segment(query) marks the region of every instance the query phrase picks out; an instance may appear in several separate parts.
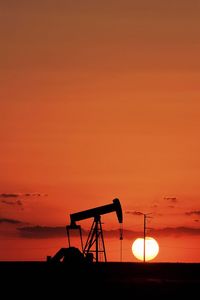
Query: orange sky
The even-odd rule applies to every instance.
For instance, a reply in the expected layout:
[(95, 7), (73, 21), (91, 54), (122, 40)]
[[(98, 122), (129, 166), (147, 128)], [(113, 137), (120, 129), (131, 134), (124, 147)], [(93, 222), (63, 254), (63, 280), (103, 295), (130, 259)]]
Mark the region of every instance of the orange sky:
[[(67, 226), (70, 213), (109, 203), (116, 197), (120, 199), (124, 214), (124, 229), (142, 232), (143, 218), (134, 214), (135, 211), (152, 212), (153, 216), (150, 226), (161, 233), (151, 231), (156, 235), (161, 247), (157, 261), (200, 261), (199, 251), (200, 219), (200, 192), (199, 188), (200, 168), (200, 141), (199, 137), (200, 121), (200, 38), (199, 1), (183, 1), (176, 0), (164, 3), (158, 0), (81, 1), (54, 0), (42, 1), (17, 1), (8, 0), (0, 4), (0, 66), (0, 105), (1, 117), (0, 136), (1, 140), (0, 155), (0, 230), (1, 236), (0, 259), (42, 259), (57, 246), (61, 246), (63, 240), (59, 237), (38, 239), (31, 239), (31, 249), (27, 248), (30, 242), (31, 230), (25, 237), (18, 228), (40, 226)], [(104, 229), (118, 228), (116, 216), (108, 215), (105, 219)], [(134, 260), (129, 251), (130, 236), (125, 241), (124, 259), (129, 261)], [(15, 254), (7, 252), (10, 246), (15, 247), (20, 242), (22, 246), (16, 248)], [(168, 227), (172, 228), (169, 235), (163, 230)], [(109, 254), (111, 259), (117, 260), (117, 256)], [(109, 238), (107, 243), (112, 245), (113, 239)], [(184, 226), (187, 230), (180, 229)]]

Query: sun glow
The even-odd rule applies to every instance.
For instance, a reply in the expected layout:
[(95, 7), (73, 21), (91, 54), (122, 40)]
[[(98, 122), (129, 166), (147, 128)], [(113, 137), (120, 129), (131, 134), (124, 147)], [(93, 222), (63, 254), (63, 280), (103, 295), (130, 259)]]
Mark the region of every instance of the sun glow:
[(158, 254), (159, 250), (159, 246), (157, 242), (154, 238), (150, 237), (146, 237), (145, 240), (145, 256), (144, 253), (144, 238), (138, 238), (133, 242), (132, 247), (132, 251), (134, 256), (139, 260), (145, 261), (149, 261), (155, 258)]

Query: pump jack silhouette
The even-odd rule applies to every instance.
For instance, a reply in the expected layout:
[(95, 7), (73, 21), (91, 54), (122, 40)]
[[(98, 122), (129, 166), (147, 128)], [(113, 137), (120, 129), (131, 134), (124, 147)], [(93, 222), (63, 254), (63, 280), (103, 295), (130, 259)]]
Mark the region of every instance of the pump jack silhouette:
[[(121, 205), (119, 199), (113, 199), (113, 203), (105, 205), (82, 211), (70, 214), (70, 225), (66, 226), (69, 248), (62, 248), (52, 257), (47, 257), (49, 261), (56, 262), (63, 261), (61, 262), (73, 263), (90, 262), (94, 262), (98, 263), (100, 260), (100, 256), (104, 256), (103, 257), (104, 262), (107, 262), (107, 259), (102, 227), (101, 216), (112, 212), (116, 212), (119, 223), (122, 224), (123, 220), (123, 215)], [(76, 224), (76, 222), (87, 219), (93, 218), (93, 222), (86, 241), (85, 245), (83, 247), (83, 242), (81, 226)], [(79, 230), (80, 237), (81, 241), (82, 252), (77, 248), (71, 247), (70, 242), (70, 229), (75, 229)], [(120, 238), (122, 241), (122, 231)]]

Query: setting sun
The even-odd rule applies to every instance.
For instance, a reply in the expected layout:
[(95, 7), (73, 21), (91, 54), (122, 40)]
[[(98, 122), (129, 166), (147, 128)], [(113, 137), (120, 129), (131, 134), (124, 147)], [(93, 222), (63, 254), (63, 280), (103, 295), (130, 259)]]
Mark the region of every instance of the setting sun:
[(138, 238), (133, 242), (132, 247), (132, 251), (134, 256), (139, 260), (145, 261), (149, 261), (155, 258), (158, 254), (159, 250), (159, 246), (157, 242), (154, 238), (150, 237), (146, 237), (145, 240), (145, 255), (144, 252), (144, 238)]

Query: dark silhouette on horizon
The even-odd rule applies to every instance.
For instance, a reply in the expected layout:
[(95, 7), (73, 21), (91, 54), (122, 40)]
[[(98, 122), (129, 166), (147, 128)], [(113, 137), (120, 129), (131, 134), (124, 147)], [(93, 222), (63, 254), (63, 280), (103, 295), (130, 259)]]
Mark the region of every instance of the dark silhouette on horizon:
[[(140, 262), (136, 263), (116, 262), (107, 262), (101, 222), (101, 215), (116, 212), (119, 223), (122, 224), (123, 220), (123, 215), (121, 205), (118, 199), (114, 199), (113, 203), (72, 214), (70, 216), (71, 223), (66, 227), (67, 231), (69, 246), (68, 248), (61, 248), (56, 252), (54, 256), (47, 256), (47, 261), (41, 262), (0, 262), (1, 278), (1, 290), (2, 294), (9, 298), (13, 297), (23, 299), (27, 299), (27, 291), (31, 292), (31, 297), (38, 298), (38, 296), (45, 299), (52, 296), (56, 299), (62, 298), (66, 295), (76, 297), (88, 298), (94, 291), (95, 299), (104, 298), (108, 295), (116, 298), (120, 296), (124, 299), (137, 298), (144, 299), (164, 299), (186, 297), (198, 296), (200, 283), (200, 264), (196, 263), (152, 263)], [(76, 223), (89, 218), (93, 218), (93, 222), (85, 246), (83, 247), (81, 231), (81, 226)], [(82, 252), (78, 248), (70, 246), (70, 239), (69, 230), (78, 229), (80, 233), (82, 246)], [(104, 253), (104, 262), (100, 261), (99, 256)], [(101, 242), (103, 248), (99, 247)]]
[[(98, 263), (103, 256), (104, 262), (107, 262), (106, 252), (103, 234), (102, 224), (101, 219), (101, 215), (107, 214), (112, 212), (116, 212), (118, 220), (120, 224), (123, 222), (123, 214), (121, 205), (119, 199), (113, 199), (113, 203), (105, 205), (82, 211), (70, 214), (70, 225), (66, 226), (69, 248), (61, 248), (53, 257), (47, 256), (48, 262), (64, 262), (73, 263), (94, 262)], [(93, 218), (93, 222), (85, 244), (83, 247), (83, 243), (81, 226), (76, 224), (79, 221), (84, 220), (89, 218)], [(79, 230), (81, 242), (82, 252), (76, 247), (71, 247), (70, 240), (70, 230)]]

